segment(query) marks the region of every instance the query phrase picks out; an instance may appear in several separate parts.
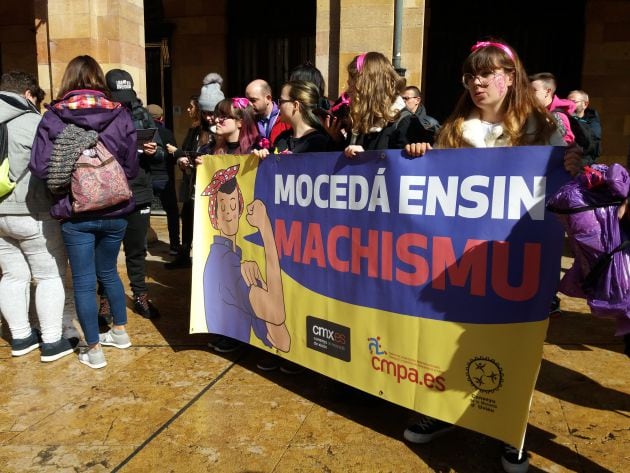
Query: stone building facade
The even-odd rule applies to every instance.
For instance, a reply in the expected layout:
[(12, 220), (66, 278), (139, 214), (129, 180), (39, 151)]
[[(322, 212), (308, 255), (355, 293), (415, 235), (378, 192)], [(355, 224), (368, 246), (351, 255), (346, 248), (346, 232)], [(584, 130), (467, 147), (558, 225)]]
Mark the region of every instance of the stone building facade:
[[(169, 120), (180, 140), (189, 126), (184, 111), (190, 95), (198, 93), (202, 77), (209, 72), (220, 72), (235, 91), (235, 77), (230, 77), (230, 62), (239, 51), (232, 43), (239, 27), (234, 15), (256, 16), (259, 12), (250, 10), (261, 3), (238, 0), (28, 0), (22, 2), (0, 2), (0, 70), (19, 69), (36, 72), (48, 98), (55, 97), (65, 65), (73, 56), (90, 53), (105, 69), (124, 68), (133, 75), (139, 96), (146, 101), (148, 92), (146, 81), (149, 67), (146, 62), (146, 14), (158, 11), (162, 23), (169, 25), (168, 38), (162, 45), (160, 68), (168, 68), (168, 79), (163, 81), (161, 99), (168, 106)], [(630, 2), (622, 0), (586, 0), (583, 60), (581, 86), (591, 95), (591, 103), (601, 114), (603, 126), (603, 162), (625, 162), (630, 142)], [(394, 0), (310, 0), (315, 10), (314, 31), (304, 33), (313, 36), (314, 48), (310, 52), (307, 40), (300, 54), (313, 60), (327, 80), (329, 96), (335, 96), (342, 91), (346, 80), (345, 66), (355, 55), (368, 50), (376, 50), (392, 58), (394, 27)], [(430, 27), (430, 0), (401, 0), (403, 8), (401, 63), (409, 83), (422, 86), (428, 72), (424, 68), (427, 48), (440, 47), (426, 42)], [(274, 25), (260, 23), (261, 32), (273, 29)], [(285, 38), (284, 45), (294, 40)]]

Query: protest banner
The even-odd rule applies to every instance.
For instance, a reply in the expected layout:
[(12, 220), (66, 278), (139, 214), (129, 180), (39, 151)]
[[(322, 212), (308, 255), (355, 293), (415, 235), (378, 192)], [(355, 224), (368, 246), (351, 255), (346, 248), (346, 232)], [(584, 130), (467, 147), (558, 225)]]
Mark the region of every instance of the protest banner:
[(367, 151), (354, 161), (336, 153), (271, 156), (261, 162), (253, 156), (207, 156), (197, 171), (190, 333), (220, 333), (246, 342), (374, 395), (425, 414), (495, 437), (512, 445), (522, 445), (531, 398), (540, 364), (550, 302), (558, 286), (563, 231), (553, 216), (545, 211), (545, 200), (569, 178), (562, 165), (563, 148), (517, 147), (486, 149), (433, 150), (421, 159), (406, 159), (401, 151)]

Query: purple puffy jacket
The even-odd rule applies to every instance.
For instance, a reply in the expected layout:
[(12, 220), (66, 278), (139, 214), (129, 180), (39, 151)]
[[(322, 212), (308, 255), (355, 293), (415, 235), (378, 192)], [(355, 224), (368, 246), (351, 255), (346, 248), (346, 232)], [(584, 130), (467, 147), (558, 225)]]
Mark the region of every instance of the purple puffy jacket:
[[(596, 164), (558, 190), (548, 203), (549, 210), (556, 212), (568, 235), (571, 248), (575, 257), (574, 263), (561, 280), (559, 290), (568, 296), (586, 298), (593, 315), (617, 319), (616, 335), (621, 336), (630, 333), (630, 247), (620, 249), (620, 245), (629, 236), (624, 236), (617, 214), (619, 207), (627, 197), (630, 189), (630, 178), (626, 169), (617, 163), (610, 166)], [(598, 261), (601, 273), (590, 281), (586, 278)], [(609, 262), (602, 261), (608, 256)]]

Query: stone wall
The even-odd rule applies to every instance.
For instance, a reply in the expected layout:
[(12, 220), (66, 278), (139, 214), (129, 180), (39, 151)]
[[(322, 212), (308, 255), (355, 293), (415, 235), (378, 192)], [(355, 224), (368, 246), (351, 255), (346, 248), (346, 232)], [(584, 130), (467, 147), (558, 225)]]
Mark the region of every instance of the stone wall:
[[(316, 63), (317, 67), (322, 71), (328, 85), (328, 96), (335, 97), (344, 90), (347, 78), (346, 66), (358, 54), (369, 51), (379, 51), (391, 60), (393, 53), (394, 21), (394, 0), (317, 0)], [(423, 56), (424, 20), (425, 0), (404, 0), (404, 4), (401, 58), (401, 66), (406, 69), (407, 84), (421, 86)]]
[(37, 60), (40, 85), (47, 91), (48, 97), (56, 97), (65, 68), (69, 61), (79, 55), (90, 55), (97, 60), (105, 72), (114, 68), (126, 69), (134, 79), (134, 88), (142, 100), (146, 93), (144, 38), (144, 13), (143, 0), (118, 0), (114, 1), (96, 0), (34, 0), (34, 13), (35, 23), (43, 25), (37, 29)]
[(603, 130), (602, 146), (603, 150), (602, 162), (619, 162), (625, 164), (630, 144), (630, 2), (626, 0), (589, 0), (587, 4), (586, 17), (586, 33), (582, 87), (590, 96), (591, 106), (600, 112)]

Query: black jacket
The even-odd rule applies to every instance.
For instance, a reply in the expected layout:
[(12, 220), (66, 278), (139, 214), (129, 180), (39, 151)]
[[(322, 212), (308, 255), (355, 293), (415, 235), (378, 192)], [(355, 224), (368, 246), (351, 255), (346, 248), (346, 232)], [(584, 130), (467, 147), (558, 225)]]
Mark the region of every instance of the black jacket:
[[(136, 202), (136, 207), (152, 203), (153, 195), (151, 176), (151, 168), (152, 162), (164, 161), (166, 154), (163, 145), (158, 142), (158, 149), (155, 155), (151, 156), (145, 155), (140, 149), (138, 152), (140, 167), (137, 177), (130, 182), (130, 186)], [(136, 100), (133, 103), (125, 105), (132, 115), (132, 120), (136, 129), (156, 128), (156, 124), (148, 111), (144, 108), (140, 102)]]

